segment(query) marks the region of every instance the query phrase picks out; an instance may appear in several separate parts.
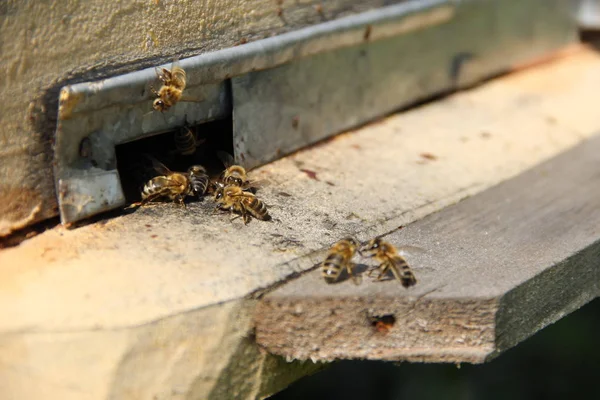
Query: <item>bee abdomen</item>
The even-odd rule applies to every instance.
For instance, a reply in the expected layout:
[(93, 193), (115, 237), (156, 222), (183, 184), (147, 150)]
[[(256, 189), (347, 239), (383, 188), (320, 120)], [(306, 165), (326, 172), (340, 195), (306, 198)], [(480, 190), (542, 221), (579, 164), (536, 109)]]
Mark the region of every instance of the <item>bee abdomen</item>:
[(209, 179), (208, 175), (204, 175), (206, 176), (192, 177), (191, 180), (191, 184), (193, 192), (198, 196), (200, 196), (206, 193), (209, 183)]
[(336, 281), (340, 275), (345, 260), (343, 256), (339, 254), (329, 254), (325, 260), (322, 265), (322, 275), (325, 280), (329, 283)]
[(405, 287), (409, 287), (415, 285), (417, 282), (416, 278), (412, 270), (408, 264), (403, 258), (399, 257), (395, 257), (392, 261), (394, 265), (397, 269), (399, 273), (401, 284)]
[(176, 149), (183, 155), (189, 155), (193, 154), (196, 150), (196, 141), (194, 136), (192, 132), (188, 130), (187, 132), (176, 134), (174, 138)]
[(142, 192), (142, 200), (147, 200), (150, 196), (156, 198), (167, 194), (167, 190), (165, 189), (164, 184), (166, 178), (162, 176), (158, 176), (151, 179), (144, 185)]
[(254, 197), (249, 200), (248, 205), (248, 209), (251, 214), (256, 218), (262, 220), (266, 220), (270, 218), (266, 205), (261, 201)]

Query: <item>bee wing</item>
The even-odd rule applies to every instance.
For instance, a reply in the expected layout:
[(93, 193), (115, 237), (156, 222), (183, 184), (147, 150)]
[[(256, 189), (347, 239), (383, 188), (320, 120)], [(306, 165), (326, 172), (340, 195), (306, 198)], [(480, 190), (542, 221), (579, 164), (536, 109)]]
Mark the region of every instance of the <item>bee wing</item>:
[(155, 67), (155, 71), (158, 78), (160, 80), (163, 82), (165, 82), (168, 80), (170, 80), (170, 76), (171, 74), (169, 70), (163, 67)]
[(397, 247), (398, 253), (402, 256), (408, 255), (408, 256), (417, 254), (421, 254), (427, 252), (427, 250), (423, 248), (416, 246), (406, 245), (402, 245), (404, 246), (399, 246)]
[(248, 187), (255, 188), (259, 189), (267, 187), (271, 185), (273, 183), (269, 180), (265, 179), (260, 179), (256, 180), (250, 180)]
[(222, 151), (217, 151), (217, 156), (222, 163), (223, 163), (226, 168), (228, 168), (235, 164), (235, 161), (232, 155), (226, 152)]
[(166, 176), (171, 175), (173, 172), (167, 167), (155, 158), (152, 156), (148, 154), (144, 155), (151, 161), (153, 169), (161, 175), (165, 175)]
[(235, 194), (231, 194), (228, 196), (233, 197), (247, 197), (254, 198), (255, 196), (251, 193), (245, 192), (241, 192), (243, 193)]

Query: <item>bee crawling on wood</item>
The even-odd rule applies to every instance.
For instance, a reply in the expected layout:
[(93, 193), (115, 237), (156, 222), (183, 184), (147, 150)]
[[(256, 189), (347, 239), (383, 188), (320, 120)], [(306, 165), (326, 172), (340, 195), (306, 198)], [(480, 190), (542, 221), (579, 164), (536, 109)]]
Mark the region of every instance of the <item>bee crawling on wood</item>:
[(352, 238), (346, 238), (339, 241), (332, 246), (321, 266), (322, 275), (327, 283), (333, 283), (337, 281), (343, 269), (346, 269), (349, 276), (351, 276), (356, 284), (360, 283), (360, 280), (353, 273), (353, 271), (355, 264), (351, 261), (361, 244), (356, 239)]
[(155, 159), (151, 158), (154, 168), (160, 175), (149, 180), (144, 186), (141, 195), (142, 201), (131, 206), (137, 206), (161, 199), (166, 199), (184, 205), (184, 197), (195, 195), (199, 197), (205, 193), (209, 182), (209, 178), (204, 167), (197, 165), (191, 166), (187, 172), (174, 172)]
[(376, 279), (378, 281), (382, 280), (390, 270), (395, 278), (400, 281), (405, 288), (415, 285), (417, 281), (410, 267), (405, 259), (401, 256), (396, 248), (391, 244), (379, 238), (376, 238), (371, 240), (359, 249), (360, 254), (377, 260), (380, 264), (376, 268), (369, 271), (368, 276), (370, 276), (374, 270), (378, 270), (379, 274)]
[(224, 185), (221, 181), (214, 184), (215, 189), (213, 197), (217, 204), (217, 209), (225, 211), (229, 210), (242, 216), (245, 225), (248, 223), (252, 217), (265, 221), (271, 218), (268, 212), (266, 205), (252, 193), (243, 190), (241, 187), (233, 185)]
[(187, 172), (192, 190), (193, 194), (199, 197), (203, 196), (207, 191), (210, 183), (210, 179), (205, 168), (200, 165), (194, 165), (188, 168)]
[(244, 167), (235, 164), (234, 157), (224, 151), (218, 151), (217, 155), (225, 167), (225, 168), (219, 177), (219, 181), (225, 186), (235, 186), (239, 187), (244, 191), (255, 193), (258, 188), (266, 186), (264, 181), (251, 181), (248, 177), (247, 173)]

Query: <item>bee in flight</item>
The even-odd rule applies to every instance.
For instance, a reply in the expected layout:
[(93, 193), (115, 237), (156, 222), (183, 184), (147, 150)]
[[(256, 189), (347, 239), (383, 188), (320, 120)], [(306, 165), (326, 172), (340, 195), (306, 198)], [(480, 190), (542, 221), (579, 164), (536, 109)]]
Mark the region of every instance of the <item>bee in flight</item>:
[(184, 197), (194, 195), (200, 196), (205, 193), (209, 182), (209, 178), (204, 167), (199, 165), (191, 166), (186, 173), (171, 171), (161, 163), (152, 158), (153, 167), (160, 175), (149, 180), (144, 186), (141, 194), (142, 200), (138, 205), (140, 205), (160, 199), (166, 199), (184, 205)]
[(183, 127), (174, 134), (174, 141), (177, 152), (182, 155), (188, 156), (194, 154), (199, 146), (205, 142), (205, 139), (199, 140), (197, 134), (187, 127)]
[(242, 216), (245, 225), (253, 217), (260, 220), (269, 220), (270, 218), (266, 205), (252, 193), (244, 191), (241, 187), (232, 185), (224, 185), (220, 182), (215, 183), (214, 198), (217, 204), (217, 208), (221, 210), (234, 212)]
[(334, 244), (330, 249), (325, 260), (323, 262), (321, 266), (322, 275), (327, 283), (334, 283), (339, 277), (343, 269), (346, 269), (349, 276), (352, 276), (355, 283), (359, 283), (358, 278), (353, 273), (354, 262), (351, 261), (360, 245), (360, 244), (355, 238), (345, 238)]
[(380, 263), (378, 267), (369, 271), (369, 277), (375, 269), (379, 270), (379, 274), (375, 280), (381, 281), (390, 270), (395, 278), (400, 281), (405, 288), (415, 285), (417, 281), (413, 273), (406, 260), (399, 254), (397, 249), (391, 244), (379, 238), (376, 238), (371, 240), (359, 249), (361, 255), (375, 259)]
[(166, 111), (182, 99), (183, 92), (186, 86), (187, 79), (185, 71), (180, 67), (174, 64), (170, 70), (164, 67), (156, 70), (157, 76), (163, 83), (162, 87), (157, 92), (152, 86), (151, 89), (152, 93), (156, 95), (157, 98), (153, 101), (153, 106), (154, 110), (163, 112)]

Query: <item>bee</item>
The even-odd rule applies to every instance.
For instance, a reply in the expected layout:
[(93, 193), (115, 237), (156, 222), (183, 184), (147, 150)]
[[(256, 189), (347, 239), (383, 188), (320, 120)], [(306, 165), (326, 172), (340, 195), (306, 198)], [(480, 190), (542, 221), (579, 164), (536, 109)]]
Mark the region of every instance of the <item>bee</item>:
[(140, 204), (143, 204), (157, 200), (161, 198), (165, 198), (182, 205), (184, 204), (184, 198), (195, 194), (199, 196), (205, 192), (208, 184), (208, 176), (204, 167), (198, 165), (190, 167), (186, 173), (176, 172), (171, 171), (161, 163), (156, 160), (152, 159), (153, 166), (156, 171), (161, 174), (149, 180), (144, 186), (141, 194), (142, 200)]
[(152, 93), (156, 95), (157, 98), (153, 101), (153, 106), (154, 110), (164, 112), (181, 100), (183, 92), (186, 86), (186, 73), (180, 66), (173, 65), (171, 70), (164, 68), (159, 69), (156, 70), (157, 76), (163, 83), (162, 87), (157, 92), (152, 86), (151, 89)]
[(174, 134), (174, 141), (176, 149), (179, 154), (188, 156), (193, 154), (196, 152), (196, 148), (206, 141), (197, 139), (197, 134), (187, 127), (183, 127)]
[(248, 188), (250, 185), (245, 168), (239, 165), (235, 165), (234, 162), (233, 156), (227, 153), (222, 151), (218, 151), (217, 155), (221, 161), (222, 161), (226, 168), (220, 175), (219, 180), (226, 185), (230, 185), (237, 186), (243, 188)]
[(399, 254), (397, 249), (391, 244), (379, 238), (375, 238), (366, 243), (360, 250), (361, 255), (374, 258), (380, 263), (378, 267), (368, 272), (369, 277), (375, 269), (379, 270), (379, 274), (376, 280), (380, 282), (390, 270), (396, 279), (400, 281), (405, 288), (415, 285), (417, 281), (411, 269), (405, 259)]
[(199, 197), (203, 195), (207, 192), (209, 186), (210, 180), (209, 176), (206, 170), (203, 166), (199, 165), (194, 165), (188, 168), (187, 173), (189, 177), (191, 187), (194, 194)]
[(323, 277), (327, 283), (334, 283), (339, 277), (343, 269), (345, 268), (349, 276), (353, 277), (355, 283), (358, 283), (357, 279), (354, 275), (352, 270), (354, 265), (351, 260), (356, 253), (360, 245), (360, 244), (355, 238), (345, 238), (334, 244), (330, 249), (326, 257), (321, 266), (322, 274)]
[(228, 210), (241, 215), (245, 225), (250, 221), (251, 217), (261, 220), (269, 220), (270, 218), (266, 205), (253, 194), (249, 192), (244, 191), (241, 187), (232, 185), (224, 185), (218, 181), (214, 194), (214, 199), (217, 203), (217, 208), (221, 210)]

